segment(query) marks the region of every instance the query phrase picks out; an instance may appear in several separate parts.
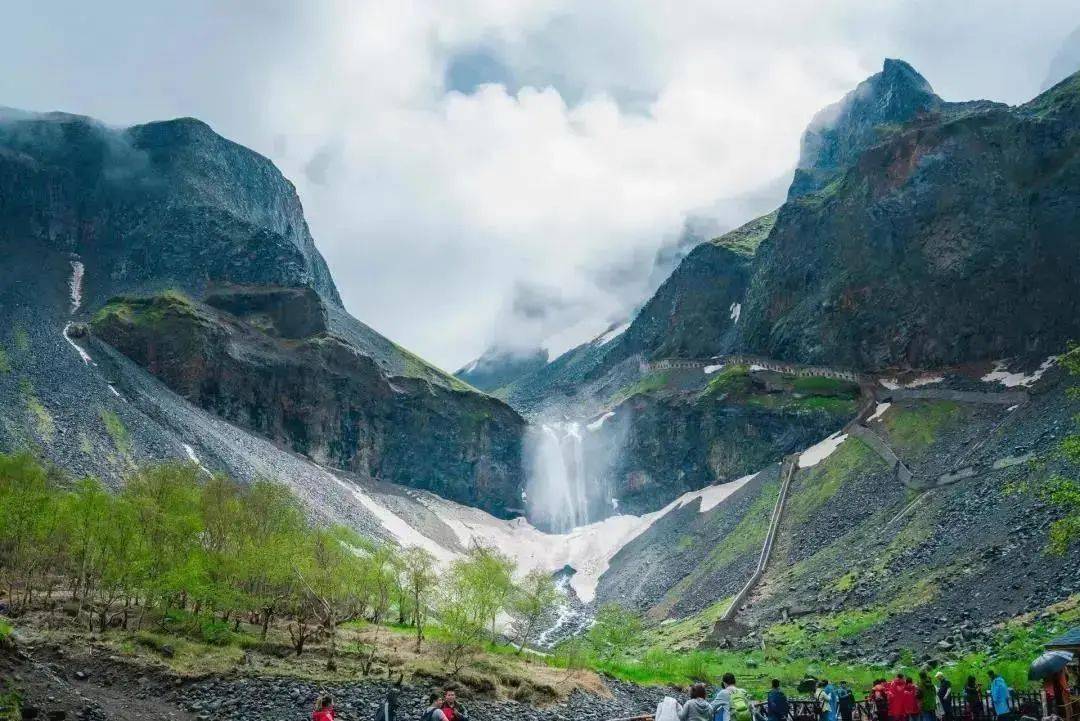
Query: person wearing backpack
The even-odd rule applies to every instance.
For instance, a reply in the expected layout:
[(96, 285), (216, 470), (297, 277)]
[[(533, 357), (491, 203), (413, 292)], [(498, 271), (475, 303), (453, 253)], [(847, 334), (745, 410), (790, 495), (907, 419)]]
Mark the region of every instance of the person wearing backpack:
[(771, 689), (768, 693), (766, 703), (766, 713), (767, 721), (786, 721), (789, 710), (789, 704), (786, 696), (780, 688), (780, 679), (772, 679), (771, 684)]
[(855, 704), (855, 700), (854, 695), (847, 681), (841, 681), (837, 693), (837, 707), (842, 721), (852, 721)]
[(735, 685), (735, 679), (732, 674), (728, 674), (730, 677), (730, 684), (728, 688), (730, 701), (729, 706), (729, 721), (753, 721), (754, 719), (751, 700), (747, 691)]
[(831, 699), (827, 690), (829, 684), (825, 679), (818, 682), (814, 697), (817, 707), (817, 712), (819, 721), (831, 721), (830, 716)]
[(388, 691), (387, 695), (376, 711), (373, 721), (395, 721), (397, 712), (399, 697), (399, 691), (396, 686), (392, 686)]
[(428, 705), (421, 717), (421, 721), (447, 721), (447, 718), (442, 709), (443, 703), (442, 696), (437, 693), (433, 692), (428, 695)]
[(714, 708), (713, 721), (752, 721), (753, 717), (749, 697), (746, 691), (736, 686), (735, 675), (729, 672), (724, 674), (722, 678), (721, 687), (714, 696), (712, 704)]

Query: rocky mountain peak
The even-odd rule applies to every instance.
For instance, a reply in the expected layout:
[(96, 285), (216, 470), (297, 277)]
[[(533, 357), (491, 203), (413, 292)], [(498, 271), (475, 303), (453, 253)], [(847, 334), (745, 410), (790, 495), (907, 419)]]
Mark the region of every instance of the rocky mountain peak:
[(904, 60), (886, 59), (881, 72), (870, 76), (840, 100), (817, 113), (803, 135), (799, 162), (789, 193), (790, 199), (818, 190), (828, 184), (864, 150), (878, 142), (891, 131), (923, 113), (939, 109), (943, 104), (927, 80)]

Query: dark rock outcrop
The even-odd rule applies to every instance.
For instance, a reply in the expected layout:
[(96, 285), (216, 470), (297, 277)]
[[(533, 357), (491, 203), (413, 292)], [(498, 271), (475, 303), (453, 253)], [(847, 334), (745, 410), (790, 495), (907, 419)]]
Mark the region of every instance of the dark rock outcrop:
[[(150, 298), (119, 298), (104, 306), (91, 325), (95, 336), (115, 347), (191, 402), (324, 464), (406, 486), (428, 489), (443, 496), (502, 515), (520, 502), (520, 444), (524, 423), (516, 413), (498, 401), (471, 391), (446, 388), (423, 379), (383, 375), (376, 363), (335, 335), (313, 327), (310, 334), (296, 334), (296, 318), (306, 319), (311, 312), (310, 294), (261, 291), (255, 294), (210, 295), (219, 303), (227, 296), (233, 309), (255, 310), (247, 320), (172, 293)], [(259, 303), (272, 296), (278, 299), (270, 306), (279, 323), (271, 327), (252, 324), (250, 318), (264, 319)]]

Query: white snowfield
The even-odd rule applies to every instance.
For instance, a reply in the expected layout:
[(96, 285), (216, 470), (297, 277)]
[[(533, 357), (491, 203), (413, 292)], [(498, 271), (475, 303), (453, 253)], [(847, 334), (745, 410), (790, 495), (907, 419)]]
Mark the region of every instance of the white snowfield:
[(718, 364), (714, 365), (709, 365), (705, 366), (703, 370), (706, 375), (711, 374), (723, 368), (725, 364)]
[[(334, 477), (337, 484), (376, 517), (388, 534), (404, 547), (416, 546), (426, 549), (444, 566), (461, 556), (465, 549), (477, 544), (496, 548), (513, 559), (520, 575), (535, 569), (556, 572), (569, 565), (575, 571), (569, 583), (581, 601), (588, 603), (595, 599), (599, 580), (608, 569), (612, 558), (623, 548), (648, 530), (657, 521), (673, 511), (698, 501), (700, 513), (712, 510), (755, 477), (755, 473), (724, 484), (713, 485), (684, 494), (657, 511), (641, 515), (620, 514), (558, 534), (543, 532), (521, 516), (506, 521), (479, 509), (458, 504), (427, 492), (409, 492), (409, 496), (452, 532), (457, 541), (457, 548), (452, 548), (424, 534), (405, 519), (358, 486)], [(799, 468), (809, 468), (828, 458), (847, 438), (847, 434), (838, 431), (803, 452), (799, 458)], [(887, 410), (889, 404), (880, 404), (873, 417), (878, 417)]]
[(981, 378), (983, 382), (997, 382), (1007, 387), (1014, 387), (1019, 386), (1028, 387), (1038, 381), (1057, 360), (1057, 356), (1050, 356), (1031, 374), (1008, 372), (1008, 361), (1000, 361), (996, 362), (993, 370)]
[(830, 456), (847, 438), (847, 434), (841, 432), (837, 432), (804, 451), (799, 457), (798, 464), (798, 468), (802, 469), (811, 467), (816, 465)]
[[(521, 574), (537, 569), (555, 572), (568, 565), (576, 571), (569, 583), (579, 598), (587, 603), (594, 599), (599, 580), (618, 551), (650, 528), (658, 519), (678, 508), (700, 500), (700, 512), (711, 510), (751, 479), (752, 475), (731, 482), (686, 493), (660, 510), (639, 516), (619, 515), (560, 534), (546, 533), (533, 526), (523, 517), (507, 520), (499, 519), (482, 510), (460, 505), (426, 493), (415, 497), (453, 531), (462, 549), (477, 543), (494, 547), (513, 558)], [(442, 563), (448, 563), (460, 555), (460, 551), (448, 549), (424, 535), (356, 486), (338, 480), (339, 484), (377, 517), (389, 534), (403, 546), (419, 546), (429, 551)]]
[(921, 387), (942, 382), (945, 377), (934, 375), (927, 375), (918, 377), (905, 383), (901, 383), (897, 379), (885, 378), (880, 380), (881, 385), (890, 390), (894, 390), (902, 388), (908, 389)]
[(730, 318), (734, 324), (737, 324), (741, 316), (741, 303), (732, 303), (729, 309), (730, 313)]
[(886, 402), (882, 403), (878, 403), (873, 413), (867, 418), (867, 422), (875, 420), (883, 416), (886, 411), (892, 406), (891, 402)]

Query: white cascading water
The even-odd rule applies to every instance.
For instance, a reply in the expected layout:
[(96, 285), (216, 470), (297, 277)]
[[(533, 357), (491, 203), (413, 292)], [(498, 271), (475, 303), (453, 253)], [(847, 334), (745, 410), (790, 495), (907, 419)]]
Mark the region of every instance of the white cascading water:
[(537, 526), (553, 532), (564, 532), (588, 522), (588, 498), (581, 425), (575, 421), (541, 423), (532, 429), (529, 441), (531, 448), (531, 466), (527, 488), (529, 518)]

